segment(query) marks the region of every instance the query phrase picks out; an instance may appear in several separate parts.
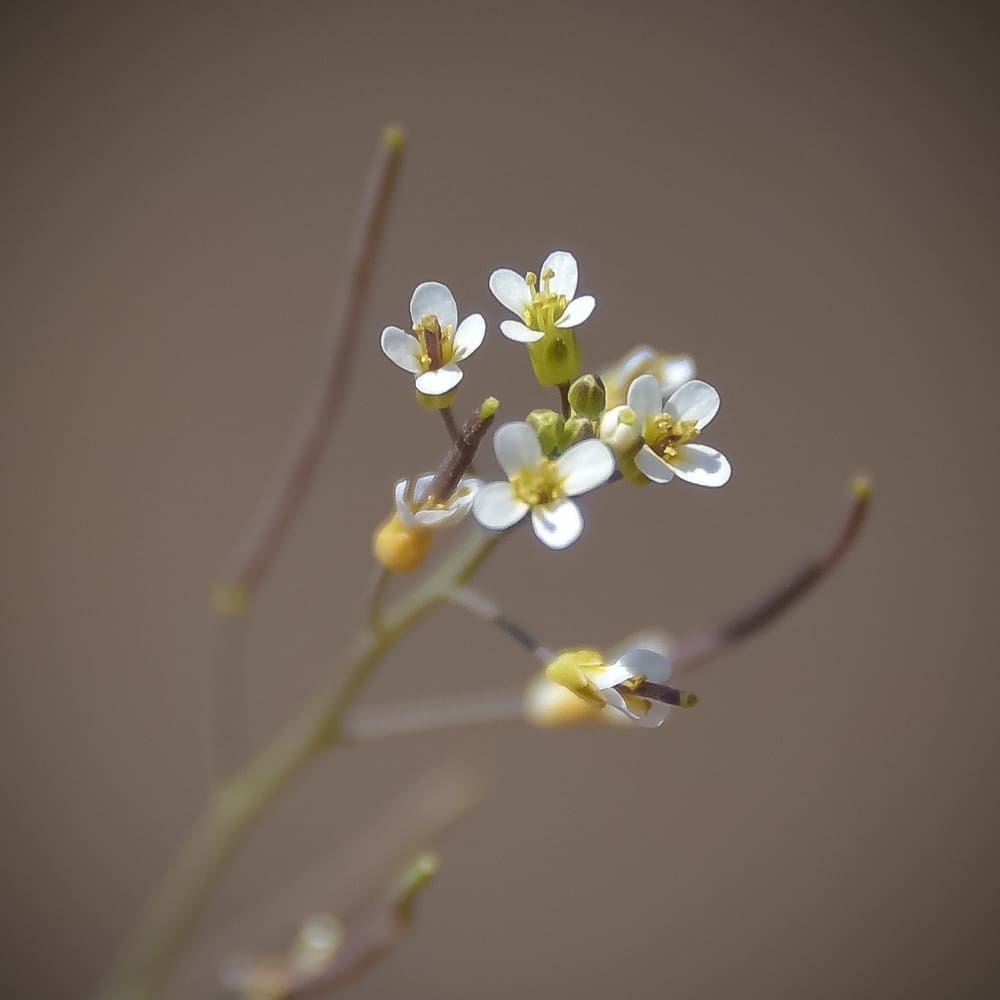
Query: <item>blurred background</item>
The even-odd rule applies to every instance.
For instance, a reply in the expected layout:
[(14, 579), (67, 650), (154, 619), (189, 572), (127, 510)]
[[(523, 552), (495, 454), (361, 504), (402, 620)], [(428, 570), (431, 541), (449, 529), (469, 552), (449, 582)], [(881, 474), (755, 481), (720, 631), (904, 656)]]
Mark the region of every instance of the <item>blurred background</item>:
[[(258, 827), (208, 911), (173, 986), (173, 996), (209, 997), (219, 946), (280, 947), (303, 908), (338, 908), (337, 887), (323, 875), (340, 845), (438, 761), (460, 758), (491, 775), (491, 797), (443, 841), (443, 868), (402, 945), (352, 989), (354, 997), (475, 996), (880, 997), (996, 996), (998, 899), (997, 658), (989, 632), (996, 566), (997, 61), (995, 21), (972, 5), (343, 4), (13, 5), (2, 14), (3, 325), (0, 406), (2, 541), (4, 996), (67, 997), (87, 994), (204, 801), (210, 774), (205, 654), (208, 592), (326, 356), (322, 334), (371, 152), (385, 122), (407, 128), (408, 154), (376, 271), (345, 420), (252, 615), (247, 660), (247, 728), (259, 745), (327, 673), (362, 612), (371, 569), (370, 530), (388, 509), (393, 480), (434, 466), (446, 446), (439, 420), (415, 408), (409, 382), (377, 349), (382, 326), (403, 323), (417, 281), (445, 280), (465, 312), (483, 311), (491, 331), (468, 371), (457, 412), (496, 392), (509, 419), (553, 400), (533, 383), (524, 349), (501, 338), (486, 278), (495, 267), (535, 268), (551, 248), (572, 249), (598, 310), (579, 333), (586, 366), (602, 366), (639, 341), (693, 354), (724, 402), (710, 436), (736, 470), (725, 490), (615, 488), (590, 497), (583, 541), (553, 556), (523, 530), (498, 550), (480, 578), (483, 589), (551, 645), (606, 644), (653, 623), (679, 634), (740, 608), (827, 540), (843, 515), (851, 473), (870, 470), (877, 495), (865, 537), (832, 578), (778, 626), (686, 681), (703, 701), (658, 731), (536, 731), (512, 724), (349, 748), (315, 765)], [(366, 701), (515, 686), (534, 668), (522, 651), (484, 624), (446, 608), (385, 660)], [(249, 911), (260, 915), (252, 942), (225, 930)]]

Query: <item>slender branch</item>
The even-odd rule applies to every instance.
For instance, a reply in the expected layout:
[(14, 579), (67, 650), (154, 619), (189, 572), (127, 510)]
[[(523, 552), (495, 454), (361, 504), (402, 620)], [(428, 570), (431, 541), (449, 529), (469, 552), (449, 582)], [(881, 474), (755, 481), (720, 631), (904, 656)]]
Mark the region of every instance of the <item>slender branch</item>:
[(376, 570), (368, 607), (368, 619), (369, 625), (373, 632), (377, 632), (383, 627), (382, 616), (382, 604), (391, 575), (390, 571), (379, 565)]
[(539, 642), (517, 623), (503, 614), (499, 607), (484, 595), (468, 587), (456, 587), (446, 596), (450, 602), (495, 625), (544, 664), (548, 664), (555, 657), (551, 651)]
[(386, 612), (381, 630), (375, 634), (365, 627), (347, 648), (341, 669), (332, 672), (299, 713), (241, 770), (218, 788), (176, 859), (153, 894), (125, 942), (99, 995), (106, 1000), (134, 1000), (151, 997), (163, 987), (175, 958), (186, 941), (203, 906), (256, 820), (320, 752), (340, 739), (343, 719), (381, 657), (406, 633), (411, 626), (468, 581), (503, 536), (474, 530), (442, 563)]
[(331, 353), (319, 391), (307, 401), (269, 483), (226, 560), (218, 593), (241, 594), (244, 605), (265, 575), (306, 492), (344, 402), (359, 340), (357, 336), (382, 232), (400, 168), (403, 150), (403, 135), (397, 128), (387, 128), (381, 137), (371, 168), (350, 248), (344, 282), (330, 326)]
[(448, 433), (451, 441), (454, 445), (458, 445), (461, 438), (459, 429), (455, 421), (453, 413), (450, 406), (443, 408), (439, 411)]
[(569, 392), (570, 382), (564, 382), (557, 385), (560, 397), (560, 409), (562, 417), (567, 421), (572, 414), (572, 408), (569, 399)]
[(524, 693), (519, 691), (497, 691), (493, 692), (467, 693), (439, 698), (357, 708), (345, 718), (342, 729), (343, 742), (359, 742), (490, 723), (500, 723), (524, 721)]
[(767, 626), (810, 592), (838, 563), (858, 536), (869, 508), (872, 490), (870, 480), (859, 475), (852, 483), (852, 504), (843, 525), (830, 545), (817, 556), (807, 561), (763, 598), (715, 627), (682, 638), (673, 646), (672, 657), (675, 674), (695, 668), (713, 660), (732, 646)]

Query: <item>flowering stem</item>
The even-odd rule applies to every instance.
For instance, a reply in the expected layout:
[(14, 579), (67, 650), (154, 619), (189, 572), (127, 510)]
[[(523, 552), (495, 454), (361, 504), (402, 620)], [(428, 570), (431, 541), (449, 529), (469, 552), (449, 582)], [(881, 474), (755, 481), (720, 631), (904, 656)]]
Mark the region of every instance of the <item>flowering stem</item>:
[(333, 672), (302, 708), (254, 758), (213, 792), (199, 821), (132, 929), (99, 994), (102, 1000), (137, 1000), (154, 996), (164, 985), (176, 956), (186, 941), (203, 906), (253, 825), (302, 770), (325, 749), (341, 740), (344, 717), (382, 656), (419, 620), (470, 579), (503, 535), (472, 532), (437, 568), (387, 610), (379, 631), (365, 629), (347, 646), (341, 669)]
[(383, 625), (381, 610), (384, 596), (392, 573), (385, 567), (380, 565), (377, 569), (371, 591), (368, 608), (368, 622), (372, 631), (376, 633), (382, 629)]
[(568, 395), (570, 386), (570, 382), (565, 382), (557, 385), (560, 395), (561, 415), (566, 421), (572, 416), (572, 410)]
[(439, 411), (453, 445), (458, 445), (461, 439), (460, 431), (455, 421), (453, 413), (450, 406), (443, 408)]
[(872, 490), (871, 481), (859, 475), (852, 482), (852, 505), (842, 527), (828, 548), (801, 566), (762, 599), (714, 628), (681, 638), (674, 647), (672, 656), (675, 673), (693, 669), (714, 659), (732, 645), (748, 637), (768, 625), (801, 599), (834, 568), (858, 536), (869, 508)]
[(456, 587), (446, 596), (450, 602), (495, 625), (543, 663), (548, 664), (554, 657), (552, 652), (540, 643), (518, 624), (503, 614), (498, 606), (481, 593), (469, 587)]

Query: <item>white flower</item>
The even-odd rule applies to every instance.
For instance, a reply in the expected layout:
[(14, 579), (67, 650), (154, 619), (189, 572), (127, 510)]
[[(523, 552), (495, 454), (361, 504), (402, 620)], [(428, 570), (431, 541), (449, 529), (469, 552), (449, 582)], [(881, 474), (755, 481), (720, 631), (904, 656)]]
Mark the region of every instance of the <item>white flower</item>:
[[(645, 727), (656, 727), (662, 724), (669, 713), (671, 704), (689, 706), (698, 703), (695, 697), (667, 686), (672, 671), (669, 657), (660, 652), (639, 646), (631, 646), (624, 651), (608, 665), (598, 651), (587, 648), (562, 652), (545, 670), (546, 679), (552, 684), (561, 686), (595, 710), (610, 708), (619, 716)], [(545, 705), (541, 701), (540, 692), (535, 692), (535, 718), (542, 723), (557, 724), (583, 720), (579, 712), (573, 713), (548, 691)]]
[(509, 482), (495, 482), (482, 486), (476, 494), (473, 507), (474, 515), (481, 525), (491, 530), (503, 530), (516, 524), (531, 510), (534, 531), (540, 540), (552, 549), (562, 549), (572, 544), (579, 536), (584, 525), (578, 506), (570, 498), (591, 490), (605, 482), (614, 472), (615, 462), (611, 451), (599, 441), (590, 439), (577, 443), (556, 459), (545, 458), (535, 432), (526, 422), (512, 422), (499, 427), (494, 436), (494, 447), (498, 461), (508, 477)]
[(496, 269), (489, 278), (490, 290), (499, 302), (518, 316), (518, 320), (505, 320), (500, 325), (503, 335), (514, 341), (530, 344), (540, 341), (546, 333), (576, 328), (589, 317), (596, 304), (593, 296), (587, 295), (575, 297), (578, 283), (578, 266), (573, 254), (558, 249), (547, 256), (540, 270), (541, 290), (538, 286), (539, 277), (529, 271), (524, 277), (510, 269)]
[(386, 326), (381, 336), (381, 347), (386, 356), (399, 367), (415, 376), (416, 389), (425, 396), (442, 396), (456, 388), (463, 376), (459, 363), (476, 351), (484, 340), (486, 325), (481, 314), (469, 315), (459, 325), (457, 305), (451, 291), (442, 283), (430, 281), (419, 284), (411, 297), (410, 308), (413, 333), (408, 333), (396, 326)]
[(606, 391), (606, 406), (610, 408), (625, 401), (627, 389), (633, 380), (643, 374), (653, 374), (659, 381), (664, 402), (679, 386), (695, 377), (695, 362), (689, 355), (664, 355), (645, 345), (639, 345), (601, 373)]
[(730, 479), (731, 467), (724, 455), (709, 446), (691, 443), (715, 416), (719, 408), (719, 395), (713, 387), (700, 380), (688, 381), (675, 390), (664, 403), (662, 399), (660, 383), (655, 376), (647, 374), (634, 379), (628, 390), (627, 405), (633, 412), (644, 442), (634, 456), (635, 467), (648, 479), (658, 483), (669, 482), (674, 476), (702, 486), (719, 487)]
[(429, 488), (435, 477), (433, 473), (419, 476), (410, 489), (410, 481), (405, 479), (398, 481), (394, 488), (395, 505), (400, 522), (406, 527), (418, 526), (422, 528), (433, 529), (442, 528), (461, 520), (471, 511), (475, 496), (482, 483), (479, 479), (464, 476), (450, 497), (443, 500), (428, 496)]

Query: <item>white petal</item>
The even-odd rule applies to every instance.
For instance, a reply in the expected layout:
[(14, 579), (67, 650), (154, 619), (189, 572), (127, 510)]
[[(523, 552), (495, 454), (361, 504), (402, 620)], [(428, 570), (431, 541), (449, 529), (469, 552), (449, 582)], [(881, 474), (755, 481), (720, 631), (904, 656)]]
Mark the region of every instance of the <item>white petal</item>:
[(500, 327), (501, 333), (507, 338), (520, 343), (533, 343), (542, 339), (544, 335), (542, 332), (536, 331), (529, 328), (519, 321), (508, 320), (501, 322)]
[(659, 378), (665, 399), (669, 398), (673, 391), (685, 383), (693, 379), (695, 375), (695, 364), (692, 358), (686, 355), (668, 356), (664, 359), (659, 371)]
[(623, 696), (613, 688), (601, 692), (609, 708), (615, 710), (633, 721), (641, 721), (643, 717), (629, 707)]
[(499, 463), (509, 478), (519, 473), (523, 467), (537, 465), (542, 457), (541, 448), (535, 431), (525, 422), (510, 422), (501, 426), (494, 434), (494, 449)]
[(594, 671), (588, 671), (588, 676), (599, 689), (604, 690), (612, 688), (616, 685), (631, 679), (635, 674), (629, 671), (628, 667), (618, 663), (613, 663)]
[(671, 664), (668, 658), (654, 651), (643, 648), (633, 648), (628, 650), (616, 661), (617, 665), (629, 671), (629, 676), (633, 677), (642, 676), (655, 683), (665, 683), (669, 680), (671, 673)]
[(685, 383), (672, 393), (664, 406), (664, 411), (681, 420), (694, 420), (699, 430), (708, 424), (718, 412), (720, 404), (719, 393), (710, 385), (700, 380), (692, 380)]
[(644, 426), (647, 419), (662, 413), (662, 396), (659, 381), (652, 374), (645, 374), (636, 378), (629, 387), (627, 395), (627, 404), (634, 412), (640, 427)]
[(463, 374), (460, 368), (452, 362), (445, 365), (438, 369), (425, 372), (418, 376), (415, 383), (418, 390), (426, 395), (438, 396), (446, 394), (456, 387), (462, 379)]
[(564, 499), (543, 507), (532, 508), (532, 521), (535, 534), (544, 544), (553, 549), (564, 549), (577, 540), (583, 530), (583, 519), (578, 507), (572, 500)]
[(542, 282), (542, 275), (546, 269), (551, 269), (554, 273), (554, 277), (550, 280), (549, 288), (552, 293), (565, 296), (568, 302), (575, 297), (578, 281), (578, 266), (575, 257), (567, 251), (557, 250), (550, 253), (543, 262), (541, 271), (539, 275), (539, 288), (543, 287)]
[(607, 481), (615, 470), (615, 461), (613, 453), (606, 445), (595, 439), (588, 439), (573, 445), (557, 460), (557, 470), (563, 481), (563, 489), (568, 496), (575, 496), (593, 489)]
[(417, 286), (411, 298), (410, 307), (411, 318), (414, 324), (418, 323), (424, 315), (435, 315), (441, 326), (450, 325), (454, 332), (458, 322), (458, 311), (454, 297), (449, 288), (440, 282), (428, 281)]
[(572, 300), (556, 322), (557, 328), (575, 328), (584, 322), (592, 313), (597, 302), (593, 296), (588, 295)]
[(523, 276), (512, 270), (504, 268), (496, 270), (491, 274), (489, 281), (489, 288), (500, 303), (520, 317), (531, 301), (531, 292)]
[(656, 455), (648, 445), (644, 445), (634, 457), (635, 466), (650, 480), (657, 483), (667, 483), (672, 479), (674, 474), (671, 467), (660, 456)]
[(656, 728), (662, 725), (671, 711), (671, 707), (660, 702), (652, 701), (648, 712), (637, 720), (640, 726), (644, 728)]
[(705, 445), (695, 444), (687, 444), (679, 447), (677, 457), (671, 461), (671, 467), (679, 478), (698, 485), (710, 487), (718, 487), (726, 484), (731, 477), (731, 467), (724, 455), (715, 449)]
[(464, 319), (458, 327), (453, 336), (454, 361), (462, 361), (476, 351), (483, 341), (486, 330), (486, 322), (481, 314), (472, 314)]
[(402, 523), (407, 526), (413, 525), (416, 521), (414, 514), (406, 500), (406, 496), (409, 484), (409, 480), (403, 479), (396, 483), (394, 489), (394, 496), (397, 513)]
[(383, 331), (381, 337), (381, 348), (385, 355), (398, 366), (411, 374), (415, 374), (421, 371), (419, 360), (421, 348), (417, 338), (398, 327), (388, 326)]
[(528, 505), (516, 497), (510, 484), (506, 482), (495, 482), (483, 486), (477, 491), (473, 505), (474, 516), (483, 527), (493, 530), (505, 530), (522, 519), (529, 509)]
[(415, 502), (419, 503), (427, 498), (427, 492), (428, 488), (435, 477), (435, 474), (431, 473), (418, 477), (414, 483), (413, 488), (412, 495)]
[(446, 523), (455, 520), (459, 520), (467, 512), (458, 513), (454, 510), (446, 508), (434, 508), (430, 509), (418, 511), (414, 515), (417, 522), (422, 525), (430, 528), (443, 526)]

